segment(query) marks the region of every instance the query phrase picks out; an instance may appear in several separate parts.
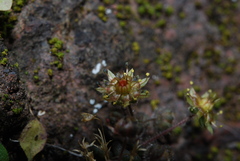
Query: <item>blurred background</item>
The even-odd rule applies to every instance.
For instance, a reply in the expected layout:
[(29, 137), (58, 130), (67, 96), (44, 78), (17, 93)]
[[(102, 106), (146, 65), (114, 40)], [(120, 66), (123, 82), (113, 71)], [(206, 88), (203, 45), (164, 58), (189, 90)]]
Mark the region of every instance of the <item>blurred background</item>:
[[(4, 74), (3, 79), (9, 81), (9, 73), (16, 72), (19, 88), (25, 92), (22, 110), (26, 112), (30, 107), (47, 129), (48, 137), (48, 143), (69, 149), (79, 149), (78, 141), (85, 137), (91, 139), (96, 129), (94, 123), (82, 123), (80, 116), (81, 112), (98, 113), (104, 120), (107, 116), (106, 111), (112, 105), (103, 101), (99, 93), (95, 89), (106, 76), (102, 70), (109, 69), (114, 73), (124, 71), (126, 61), (135, 70), (135, 74), (145, 78), (146, 71), (151, 74), (149, 82), (145, 87), (150, 93), (150, 97), (139, 101), (133, 109), (137, 112), (142, 112), (160, 121), (155, 126), (155, 132), (160, 132), (164, 126), (167, 128), (188, 116), (188, 105), (184, 96), (191, 80), (194, 82), (193, 87), (200, 95), (211, 89), (217, 93), (220, 99), (219, 103), (215, 105), (214, 110), (222, 110), (224, 114), (217, 116), (216, 124), (224, 127), (214, 129), (213, 136), (206, 130), (201, 128), (194, 119), (185, 126), (175, 129), (162, 144), (172, 151), (169, 155), (170, 160), (192, 161), (211, 160), (222, 161), (240, 161), (240, 62), (240, 2), (236, 0), (86, 0), (15, 0), (11, 11), (0, 12), (1, 51), (8, 49), (8, 54), (1, 54), (1, 71), (10, 70)], [(15, 129), (8, 130), (12, 125), (3, 125), (1, 139), (5, 144), (13, 161), (24, 156), (15, 143), (9, 141), (9, 138), (18, 139), (19, 134), (26, 123), (26, 118), (30, 119), (29, 113), (25, 115), (8, 113), (17, 107), (10, 105), (4, 115), (12, 120), (21, 117), (22, 123)], [(35, 160), (80, 160), (82, 159), (47, 146)], [(171, 124), (163, 125), (165, 121)], [(11, 133), (7, 137), (5, 133)], [(168, 122), (170, 114), (172, 117)]]

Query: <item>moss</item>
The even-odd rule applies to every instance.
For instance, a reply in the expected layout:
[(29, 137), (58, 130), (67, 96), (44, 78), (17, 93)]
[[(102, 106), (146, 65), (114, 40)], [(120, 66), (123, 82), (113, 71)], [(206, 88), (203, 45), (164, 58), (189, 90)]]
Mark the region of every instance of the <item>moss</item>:
[(104, 6), (100, 5), (101, 6), (98, 6), (97, 10), (97, 14), (100, 19), (104, 22), (106, 22), (108, 19), (106, 15), (106, 8)]
[(74, 131), (78, 131), (79, 129), (79, 127), (74, 127)]
[(54, 47), (58, 49), (59, 50), (61, 50), (63, 46), (63, 42), (61, 41), (57, 41), (54, 45)]
[(59, 60), (63, 60), (63, 58), (65, 54), (63, 52), (59, 52), (55, 54), (57, 55), (55, 56), (57, 56)]
[(5, 50), (1, 52), (2, 57), (3, 56), (7, 56), (8, 54), (8, 49), (3, 49)]
[(47, 72), (47, 73), (49, 76), (50, 77), (54, 76), (53, 75), (53, 70), (52, 69), (48, 69)]
[(50, 50), (52, 54), (56, 54), (58, 51), (58, 49), (54, 47), (55, 48), (51, 48)]
[(57, 66), (58, 69), (63, 69), (63, 64), (61, 63), (60, 62)]
[(152, 99), (154, 100), (151, 100), (150, 104), (153, 110), (156, 110), (160, 102), (160, 100), (156, 99)]
[(62, 62), (59, 61), (57, 60), (52, 62), (51, 61), (50, 65), (57, 65)]
[(6, 58), (2, 58), (4, 59), (0, 60), (0, 64), (4, 66), (8, 63), (8, 59)]
[(34, 75), (33, 78), (35, 82), (38, 82), (39, 80), (39, 76), (38, 75)]
[(153, 16), (156, 14), (154, 6), (153, 6), (149, 4), (147, 4), (146, 6), (145, 4), (146, 10), (148, 15)]
[(131, 9), (130, 5), (126, 5), (124, 6), (124, 10), (127, 14), (131, 14)]
[(181, 90), (177, 92), (177, 97), (182, 99), (183, 97), (184, 99), (185, 94), (186, 96), (187, 90), (185, 89), (183, 90)]
[(181, 84), (181, 79), (179, 77), (175, 77), (174, 79), (175, 83), (179, 84), (180, 82)]
[(174, 70), (174, 72), (178, 73), (182, 72), (182, 67), (180, 66), (175, 66), (173, 70)]
[(210, 153), (215, 153), (215, 154), (219, 152), (219, 150), (216, 146), (212, 146), (210, 150), (212, 152)]
[(103, 6), (98, 6), (98, 7), (97, 11), (100, 12), (105, 12), (106, 8)]
[(8, 94), (4, 94), (3, 97), (7, 99), (9, 98), (9, 95)]
[(114, 4), (114, 0), (103, 0), (103, 3), (106, 5)]
[(138, 13), (141, 15), (145, 15), (147, 12), (146, 8), (143, 6), (139, 6), (138, 9)]
[(234, 67), (230, 65), (228, 65), (227, 67), (226, 65), (225, 72), (227, 74), (232, 74), (234, 71)]
[(158, 21), (157, 20), (156, 27), (164, 28), (166, 25), (166, 20), (164, 19), (162, 19)]
[(119, 25), (123, 28), (126, 27), (127, 24), (126, 21), (119, 21)]
[(34, 72), (34, 74), (38, 74), (39, 70), (40, 69), (36, 69), (32, 72)]
[(186, 18), (186, 16), (185, 12), (180, 12), (178, 16), (179, 16), (180, 19), (182, 19)]
[(163, 74), (165, 78), (169, 79), (169, 80), (173, 78), (173, 73), (169, 72), (167, 72)]
[(150, 60), (148, 59), (143, 59), (143, 63), (145, 64), (149, 64), (150, 62)]
[(17, 115), (18, 114), (20, 114), (23, 110), (23, 108), (16, 108), (12, 109), (12, 112)]
[(162, 12), (163, 10), (163, 4), (161, 3), (157, 3), (155, 6), (155, 10), (158, 12)]
[(51, 45), (52, 45), (56, 43), (59, 39), (54, 37), (54, 38), (51, 39), (47, 42)]
[(172, 6), (168, 6), (165, 8), (165, 12), (167, 16), (171, 16), (174, 12), (174, 8)]
[(19, 63), (15, 63), (13, 66), (17, 68), (19, 68)]
[(139, 42), (133, 42), (132, 45), (132, 49), (136, 55), (137, 53), (138, 55), (140, 48), (140, 47), (138, 43)]
[(63, 63), (62, 65), (61, 61), (57, 61), (59, 60), (55, 61), (54, 61), (49, 64), (52, 65), (57, 66), (58, 69), (62, 69), (63, 67)]
[(181, 127), (177, 127), (173, 130), (173, 134), (178, 135), (180, 135), (182, 132), (182, 128)]

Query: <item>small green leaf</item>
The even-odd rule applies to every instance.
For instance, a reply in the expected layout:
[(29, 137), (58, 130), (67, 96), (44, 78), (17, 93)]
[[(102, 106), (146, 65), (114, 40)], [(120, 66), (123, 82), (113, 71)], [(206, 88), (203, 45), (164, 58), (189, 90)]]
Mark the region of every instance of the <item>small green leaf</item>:
[(0, 11), (3, 11), (10, 10), (12, 5), (12, 0), (0, 0)]
[(44, 148), (47, 138), (47, 134), (45, 129), (41, 123), (36, 119), (31, 121), (30, 121), (25, 127), (22, 132), (19, 141), (20, 141), (20, 145), (24, 151), (28, 159), (28, 161), (31, 161), (37, 153), (38, 153)]
[(203, 116), (199, 118), (199, 123), (201, 127), (205, 128), (205, 117)]
[(198, 110), (199, 112), (198, 108), (194, 107), (189, 107), (189, 111), (193, 114), (197, 114)]
[(9, 158), (8, 153), (5, 147), (1, 144), (0, 145), (0, 161), (9, 161)]
[(205, 125), (208, 131), (212, 134), (213, 134), (213, 130), (212, 126), (208, 123), (205, 124)]

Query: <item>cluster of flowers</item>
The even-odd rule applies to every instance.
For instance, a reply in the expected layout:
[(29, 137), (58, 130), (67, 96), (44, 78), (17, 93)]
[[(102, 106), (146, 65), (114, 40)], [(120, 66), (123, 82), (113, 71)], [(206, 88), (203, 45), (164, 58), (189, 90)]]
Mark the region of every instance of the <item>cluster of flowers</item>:
[[(109, 70), (107, 70), (108, 81), (106, 85), (98, 88), (96, 90), (103, 94), (103, 99), (114, 104), (121, 104), (124, 108), (135, 102), (140, 98), (144, 98), (149, 96), (149, 91), (141, 89), (146, 85), (149, 80), (149, 73), (146, 73), (146, 78), (141, 79), (137, 76), (134, 76), (134, 69), (129, 70), (127, 68), (126, 71), (127, 72), (114, 74)], [(201, 96), (200, 96), (195, 92), (194, 88), (189, 88), (186, 97), (187, 101), (190, 106), (189, 111), (195, 115), (196, 115), (198, 119), (201, 126), (208, 129), (212, 134), (213, 132), (212, 125), (215, 126), (215, 114), (213, 110), (214, 105), (219, 101), (216, 94), (210, 90), (205, 93)]]

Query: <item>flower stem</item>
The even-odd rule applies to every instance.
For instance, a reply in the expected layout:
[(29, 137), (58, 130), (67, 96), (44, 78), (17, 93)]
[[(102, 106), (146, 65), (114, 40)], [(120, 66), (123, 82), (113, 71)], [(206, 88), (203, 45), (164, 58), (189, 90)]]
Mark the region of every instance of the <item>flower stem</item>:
[(142, 142), (142, 146), (146, 145), (159, 138), (162, 136), (167, 134), (177, 127), (182, 125), (188, 121), (193, 117), (196, 115), (191, 115), (189, 116), (176, 124), (173, 126), (167, 129), (153, 137), (143, 143)]
[(131, 106), (130, 104), (128, 107), (129, 112), (132, 118), (133, 117), (134, 119), (134, 114)]

